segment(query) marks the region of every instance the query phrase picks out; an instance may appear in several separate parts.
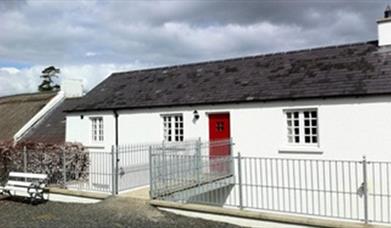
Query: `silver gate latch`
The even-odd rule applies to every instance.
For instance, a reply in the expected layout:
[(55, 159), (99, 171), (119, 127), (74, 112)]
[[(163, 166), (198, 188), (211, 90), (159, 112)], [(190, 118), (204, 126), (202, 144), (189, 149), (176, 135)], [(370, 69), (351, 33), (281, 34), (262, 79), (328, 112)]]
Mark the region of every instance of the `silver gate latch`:
[(364, 195), (365, 193), (365, 186), (364, 181), (358, 189), (357, 188), (357, 193), (361, 199)]

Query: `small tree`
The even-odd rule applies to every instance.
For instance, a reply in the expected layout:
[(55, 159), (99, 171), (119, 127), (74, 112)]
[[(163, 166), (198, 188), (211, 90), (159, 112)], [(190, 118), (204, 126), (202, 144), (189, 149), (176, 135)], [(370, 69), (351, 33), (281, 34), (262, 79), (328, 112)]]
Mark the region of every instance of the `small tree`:
[(39, 77), (43, 78), (43, 80), (41, 84), (40, 84), (38, 88), (40, 92), (51, 91), (57, 91), (61, 88), (60, 87), (58, 84), (54, 83), (53, 78), (58, 77), (59, 72), (60, 74), (60, 69), (53, 66), (49, 66), (51, 67), (48, 67), (42, 71), (42, 75)]

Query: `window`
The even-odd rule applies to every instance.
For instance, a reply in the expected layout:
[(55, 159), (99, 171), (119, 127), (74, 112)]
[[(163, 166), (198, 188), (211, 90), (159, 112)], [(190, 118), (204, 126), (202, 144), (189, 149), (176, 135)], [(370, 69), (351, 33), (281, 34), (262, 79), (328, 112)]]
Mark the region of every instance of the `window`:
[(164, 115), (163, 118), (164, 136), (164, 140), (168, 142), (175, 142), (182, 141), (184, 140), (183, 117), (182, 115)]
[(308, 145), (316, 145), (318, 142), (318, 119), (317, 110), (303, 110), (301, 111), (296, 110), (292, 111), (285, 111), (287, 122), (287, 138), (289, 144)]
[(93, 131), (91, 133), (92, 137), (92, 141), (95, 142), (101, 142), (104, 140), (103, 123), (103, 118), (101, 117), (93, 117), (92, 119), (91, 117), (91, 122), (92, 126), (91, 130)]

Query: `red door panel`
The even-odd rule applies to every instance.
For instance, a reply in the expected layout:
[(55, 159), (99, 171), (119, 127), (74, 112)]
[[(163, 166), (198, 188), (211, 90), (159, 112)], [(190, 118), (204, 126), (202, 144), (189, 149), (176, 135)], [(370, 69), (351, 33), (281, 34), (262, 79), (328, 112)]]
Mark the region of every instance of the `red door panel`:
[(211, 142), (210, 152), (210, 156), (225, 156), (230, 155), (230, 147), (227, 143), (227, 145), (213, 146), (213, 141), (229, 140), (230, 138), (230, 117), (229, 113), (220, 113), (216, 114), (210, 114), (209, 117), (209, 139)]

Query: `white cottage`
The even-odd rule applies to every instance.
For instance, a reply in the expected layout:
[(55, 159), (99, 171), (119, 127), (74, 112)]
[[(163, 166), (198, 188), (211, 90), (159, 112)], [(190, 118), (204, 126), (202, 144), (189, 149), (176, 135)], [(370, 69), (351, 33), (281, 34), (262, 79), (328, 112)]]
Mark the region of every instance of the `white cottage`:
[(235, 143), (235, 151), (239, 151), (245, 156), (350, 159), (359, 159), (365, 154), (369, 159), (382, 160), (391, 160), (391, 22), (390, 11), (386, 11), (385, 17), (378, 21), (379, 40), (360, 43), (246, 57), (126, 72), (114, 73), (93, 89), (73, 107), (67, 110), (66, 131), (66, 141), (82, 143), (93, 151), (110, 151), (111, 145), (167, 141), (171, 142), (199, 138), (203, 140), (212, 140), (231, 137)]

